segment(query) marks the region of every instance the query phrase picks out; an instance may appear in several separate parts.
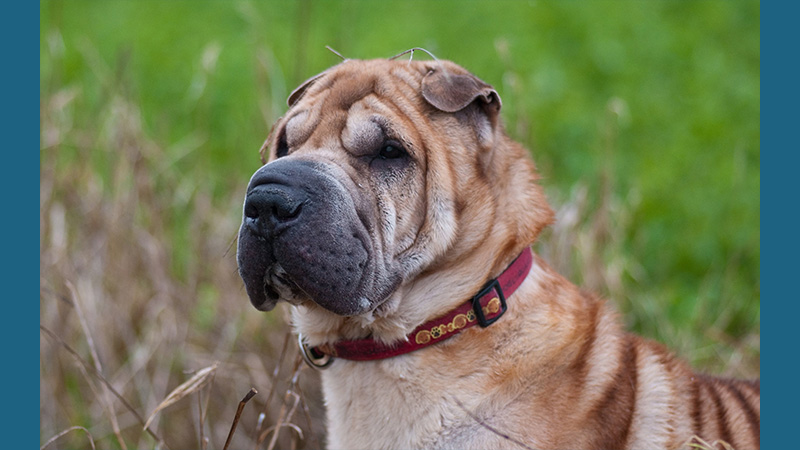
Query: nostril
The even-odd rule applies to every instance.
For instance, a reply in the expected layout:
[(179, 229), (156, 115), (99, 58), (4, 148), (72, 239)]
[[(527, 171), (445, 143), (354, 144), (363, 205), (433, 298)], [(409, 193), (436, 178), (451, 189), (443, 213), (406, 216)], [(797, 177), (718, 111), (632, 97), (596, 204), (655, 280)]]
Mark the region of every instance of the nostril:
[(280, 225), (288, 225), (292, 221), (300, 216), (304, 205), (307, 200), (307, 194), (300, 189), (289, 186), (277, 184), (266, 184), (254, 187), (247, 195), (244, 207), (244, 215), (250, 227), (260, 233), (266, 233)]
[(277, 202), (272, 206), (272, 216), (281, 221), (284, 221), (296, 218), (300, 214), (303, 203), (286, 200), (287, 201)]
[(245, 216), (248, 218), (254, 219), (258, 219), (259, 215), (259, 211), (252, 201), (248, 201), (245, 203), (244, 212)]

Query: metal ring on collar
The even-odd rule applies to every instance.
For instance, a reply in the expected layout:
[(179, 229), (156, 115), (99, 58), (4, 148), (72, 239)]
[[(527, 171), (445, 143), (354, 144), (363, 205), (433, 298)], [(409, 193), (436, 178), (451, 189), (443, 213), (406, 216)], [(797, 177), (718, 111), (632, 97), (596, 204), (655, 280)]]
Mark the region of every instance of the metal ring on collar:
[(312, 351), (306, 343), (302, 334), (298, 334), (298, 344), (302, 356), (305, 362), (311, 367), (315, 369), (320, 370), (327, 368), (333, 360), (332, 356), (324, 355), (321, 357), (315, 357)]

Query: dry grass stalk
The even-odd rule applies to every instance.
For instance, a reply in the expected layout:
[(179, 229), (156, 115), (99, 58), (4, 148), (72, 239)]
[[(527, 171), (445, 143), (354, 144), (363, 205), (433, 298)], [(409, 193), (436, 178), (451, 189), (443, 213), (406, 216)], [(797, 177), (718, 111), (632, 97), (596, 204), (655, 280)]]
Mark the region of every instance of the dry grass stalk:
[(491, 426), (475, 415), (475, 414), (468, 410), (466, 408), (460, 400), (456, 398), (455, 401), (460, 408), (471, 418), (477, 423), (491, 432), (510, 442), (528, 450), (535, 450), (529, 446), (524, 443), (513, 438), (507, 434), (500, 431)]
[(686, 446), (696, 449), (701, 450), (734, 450), (732, 446), (728, 442), (720, 440), (716, 440), (710, 443), (707, 441), (695, 435), (687, 441)]
[[(304, 435), (301, 428), (299, 426), (292, 423), (281, 423), (271, 426), (265, 431), (268, 435), (270, 432), (274, 432), (273, 436), (277, 436), (277, 430), (280, 426), (280, 428), (289, 428), (295, 431), (297, 436), (300, 440), (304, 439)], [(295, 397), (295, 403), (293, 407), (295, 409), (299, 400), (299, 396), (293, 393)], [(297, 447), (296, 442), (292, 441), (292, 449), (295, 449)], [(272, 446), (268, 446), (268, 450), (272, 450), (274, 447), (271, 440), (270, 445)], [(277, 438), (274, 438), (276, 442), (277, 442)]]
[[(312, 431), (313, 427), (313, 423), (307, 401), (305, 395), (298, 382), (295, 388), (300, 398), (305, 420), (306, 420), (307, 429)], [(309, 433), (311, 442), (310, 443), (312, 448), (322, 448), (318, 440), (313, 432)], [(301, 437), (302, 439), (302, 433), (300, 433)]]
[(204, 368), (200, 370), (188, 380), (180, 385), (172, 391), (169, 394), (152, 412), (145, 423), (143, 428), (147, 429), (159, 411), (175, 403), (189, 395), (201, 389), (207, 384), (212, 381), (219, 363), (215, 363), (210, 366)]
[[(73, 284), (67, 280), (66, 284), (72, 299), (72, 303), (75, 308), (82, 329), (88, 344), (95, 369), (101, 375), (103, 371), (99, 356), (82, 307), (81, 302)], [(107, 412), (115, 436), (122, 450), (128, 450), (125, 442), (121, 435), (120, 429), (115, 410), (110, 398), (110, 394), (108, 388), (102, 384), (102, 395), (99, 395), (103, 405)]]
[(237, 426), (244, 408), (246, 404), (251, 398), (257, 394), (257, 390), (255, 388), (251, 388), (250, 390), (239, 403), (239, 405), (230, 430), (224, 446), (222, 450), (227, 450)]
[[(264, 408), (260, 414), (258, 420), (256, 436), (260, 436), (265, 433), (264, 426), (269, 416), (269, 412), (271, 401), (274, 395), (278, 381), (278, 377), (282, 367), (282, 364), (286, 356), (290, 341), (291, 333), (287, 331), (285, 334), (280, 354), (276, 362), (276, 364), (272, 374), (272, 383), (264, 404)], [(263, 439), (258, 439), (254, 447), (254, 450), (258, 449), (263, 441)]]
[[(295, 392), (299, 375), (304, 366), (302, 358), (298, 352), (294, 362), (290, 386), (285, 395), (283, 400), (276, 424), (262, 431), (258, 438), (257, 447), (261, 446), (268, 435), (272, 432), (270, 442), (267, 447), (267, 450), (274, 450), (279, 434), (281, 428), (289, 424), (294, 414), (301, 399), (299, 395)], [(287, 408), (290, 399), (293, 399), (292, 406)], [(293, 429), (297, 430), (298, 427), (294, 426)], [(302, 439), (302, 432), (299, 437)]]
[[(199, 392), (197, 397), (198, 401), (198, 416), (199, 442), (201, 450), (207, 450), (207, 439), (204, 434), (205, 413), (202, 398), (202, 392), (203, 391)], [(206, 397), (209, 399), (210, 395)]]
[[(278, 439), (280, 428), (286, 427), (294, 430), (298, 435), (299, 439), (303, 440), (303, 434), (301, 429), (296, 425), (289, 422), (292, 418), (300, 402), (300, 396), (295, 392), (290, 389), (287, 392), (284, 398), (284, 402), (281, 408), (277, 423), (265, 430), (259, 440), (263, 443), (267, 436), (272, 432), (271, 440), (267, 447), (267, 450), (274, 450)], [(291, 407), (286, 412), (288, 402), (290, 398), (293, 399)], [(296, 448), (296, 443), (292, 442), (292, 448)]]
[(158, 445), (163, 447), (168, 448), (162, 439), (146, 426), (144, 421), (134, 407), (120, 394), (114, 388), (103, 375), (97, 372), (70, 346), (55, 334), (43, 325), (40, 325), (40, 329), (46, 333), (50, 337), (56, 341), (72, 355), (88, 373), (90, 373), (99, 379), (125, 406), (144, 427), (143, 428), (157, 441)]
[(203, 403), (202, 398), (202, 390), (198, 392), (198, 402), (199, 438), (200, 446), (202, 450), (206, 450), (208, 444), (209, 438), (205, 436), (204, 432), (206, 417), (208, 410), (209, 401), (211, 397), (210, 393), (211, 387), (211, 383), (209, 383), (208, 391), (205, 399), (205, 403)]
[(94, 440), (90, 432), (86, 428), (79, 426), (73, 426), (59, 433), (51, 438), (40, 447), (40, 450), (43, 450), (58, 439), (63, 436), (72, 431), (81, 430), (85, 432), (89, 441), (92, 450), (96, 449), (95, 445)]

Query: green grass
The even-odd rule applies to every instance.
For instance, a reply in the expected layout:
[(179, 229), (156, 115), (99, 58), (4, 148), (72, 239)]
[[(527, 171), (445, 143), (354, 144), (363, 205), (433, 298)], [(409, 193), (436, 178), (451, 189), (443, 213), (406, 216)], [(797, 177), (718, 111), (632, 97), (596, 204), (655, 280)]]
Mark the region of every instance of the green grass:
[[(538, 249), (572, 279), (613, 299), (632, 330), (660, 340), (705, 371), (752, 377), (759, 372), (760, 292), (759, 2), (755, 1), (635, 2), (412, 1), (408, 2), (325, 1), (267, 2), (95, 2), (74, 0), (41, 2), (41, 322), (92, 363), (89, 348), (74, 305), (81, 302), (105, 377), (145, 415), (195, 370), (223, 360), (212, 386), (205, 436), (211, 436), (210, 448), (221, 447), (240, 398), (254, 385), (262, 392), (249, 403), (232, 445), (253, 447), (258, 411), (269, 408), (276, 419), (292, 361), (285, 363), (278, 378), (270, 378), (286, 333), (281, 314), (256, 315), (248, 304), (236, 272), (233, 243), (241, 213), (242, 195), (250, 175), (260, 165), (258, 151), (272, 124), (284, 111), (287, 94), (301, 81), (339, 61), (323, 47), (328, 44), (349, 58), (387, 57), (418, 45), (464, 66), (499, 89), (508, 132), (531, 149), (551, 201), (560, 209), (562, 221), (544, 235)], [(113, 414), (102, 404), (98, 380), (80, 372), (69, 355), (43, 336), (41, 380), (41, 442), (74, 425), (88, 428), (100, 447), (121, 448), (108, 419), (117, 415), (128, 447), (154, 446), (122, 404), (112, 401)], [(198, 446), (197, 401), (185, 400), (161, 412), (155, 426), (169, 446)], [(301, 377), (314, 430), (296, 413), (297, 424), (322, 441), (319, 399), (312, 374)], [(56, 442), (71, 447), (87, 447), (83, 433), (70, 433)], [(278, 445), (291, 446), (291, 433), (285, 430)], [(269, 386), (280, 386), (267, 402)]]

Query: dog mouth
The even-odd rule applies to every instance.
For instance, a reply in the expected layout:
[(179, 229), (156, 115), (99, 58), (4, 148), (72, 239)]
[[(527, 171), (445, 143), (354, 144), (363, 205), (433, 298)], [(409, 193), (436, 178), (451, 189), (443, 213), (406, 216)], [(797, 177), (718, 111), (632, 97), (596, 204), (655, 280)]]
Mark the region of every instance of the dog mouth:
[(263, 285), (263, 297), (251, 297), (251, 302), (256, 309), (262, 311), (271, 311), (279, 300), (283, 300), (295, 305), (302, 303), (301, 296), (302, 291), (295, 282), (288, 277), (279, 265), (275, 265), (264, 274)]
[[(251, 303), (257, 310), (267, 312), (275, 308), (278, 301), (285, 301), (294, 305), (300, 305), (310, 301), (336, 314), (346, 316), (360, 313), (375, 303), (364, 295), (363, 277), (369, 272), (366, 262), (359, 263), (352, 261), (344, 263), (350, 272), (350, 277), (341, 275), (347, 270), (334, 266), (317, 254), (313, 269), (310, 264), (295, 265), (293, 258), (267, 257), (272, 263), (251, 265), (253, 261), (243, 265), (244, 269), (240, 269), (244, 280), (249, 271), (247, 267), (257, 270), (264, 270), (256, 282), (256, 275), (246, 278), (245, 284)], [(284, 258), (289, 271), (280, 263)], [(357, 247), (366, 253), (362, 245)]]
[(265, 240), (256, 238), (248, 233), (240, 233), (237, 255), (239, 274), (243, 281), (248, 296), (251, 303), (257, 310), (267, 312), (275, 308), (277, 302), (282, 300), (296, 305), (311, 297), (305, 295), (292, 276), (286, 272), (273, 253), (272, 245)]

